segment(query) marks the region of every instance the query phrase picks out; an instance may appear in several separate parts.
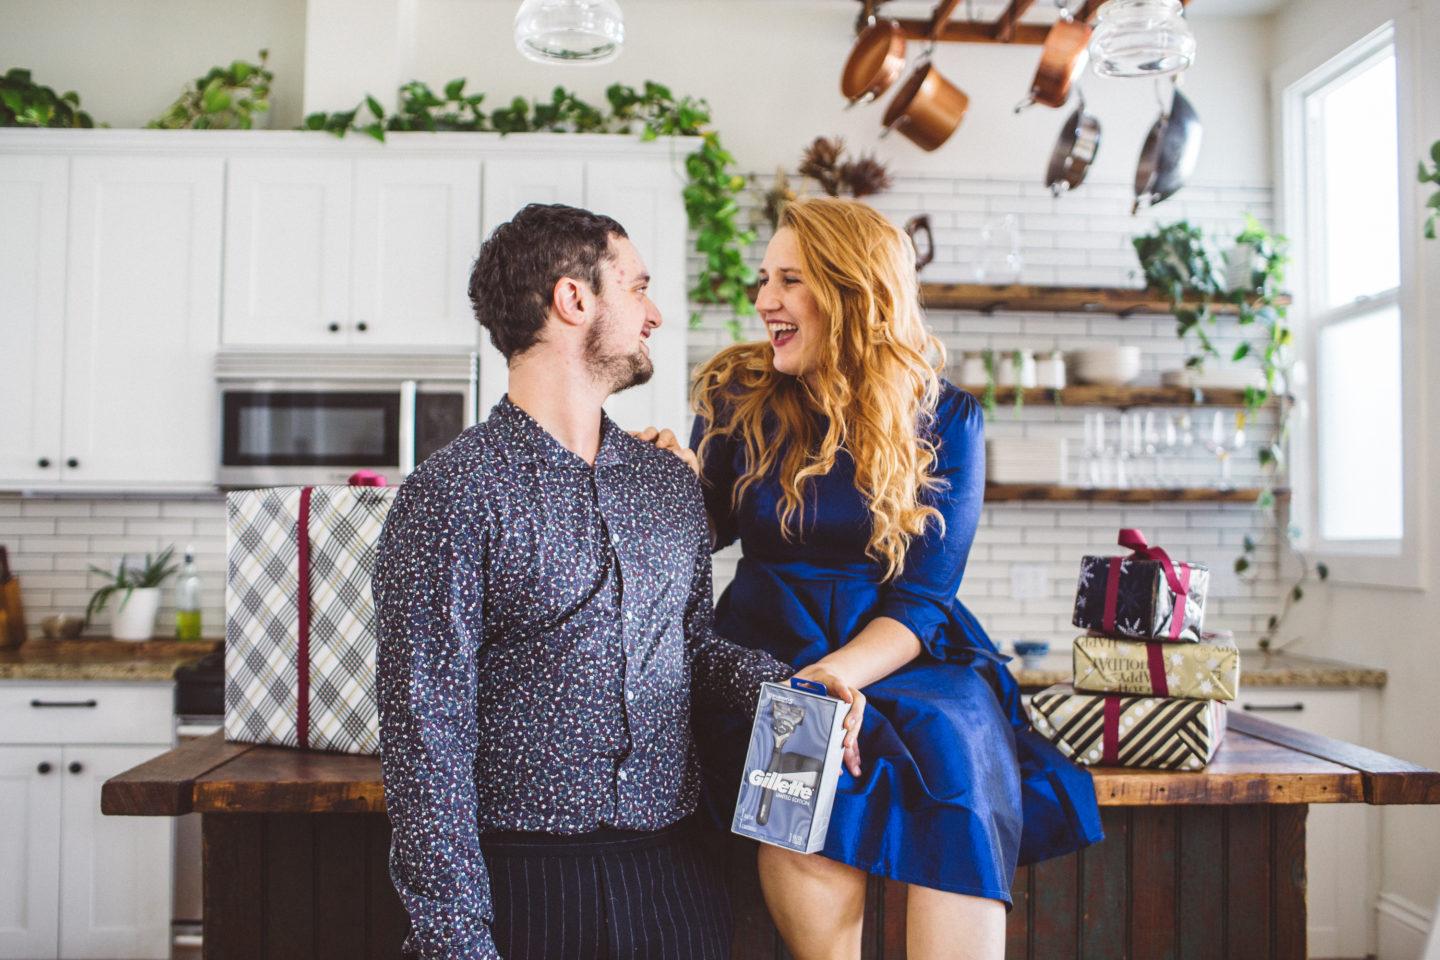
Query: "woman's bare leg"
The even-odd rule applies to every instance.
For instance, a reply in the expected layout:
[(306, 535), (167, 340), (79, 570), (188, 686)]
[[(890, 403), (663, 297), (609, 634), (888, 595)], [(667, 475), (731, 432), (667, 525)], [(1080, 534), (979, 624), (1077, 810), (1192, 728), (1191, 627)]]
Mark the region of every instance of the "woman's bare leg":
[(907, 957), (911, 960), (1004, 960), (1007, 913), (1003, 901), (943, 891), (909, 884), (906, 915)]
[(797, 960), (856, 960), (860, 953), (867, 875), (862, 871), (815, 854), (800, 854), (761, 843), (758, 857), (759, 876), (768, 909), (788, 948)]

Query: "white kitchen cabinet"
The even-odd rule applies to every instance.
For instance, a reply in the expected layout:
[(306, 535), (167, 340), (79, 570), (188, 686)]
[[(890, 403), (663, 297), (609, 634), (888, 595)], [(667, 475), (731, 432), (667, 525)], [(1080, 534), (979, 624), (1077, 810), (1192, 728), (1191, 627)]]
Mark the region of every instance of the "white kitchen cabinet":
[[(1378, 810), (1363, 804), (1311, 804), (1307, 820), (1307, 930), (1310, 955), (1320, 957), (1359, 957), (1374, 953), (1370, 925), (1378, 889), (1378, 877), (1371, 853), (1378, 848)], [(1266, 687), (1245, 688), (1242, 675), (1240, 697), (1229, 706), (1232, 712), (1252, 714), (1305, 731), (1365, 746), (1366, 697), (1375, 695), (1363, 689)]]
[(4, 410), (4, 428), (0, 430), (0, 479), (19, 482), (56, 480), (61, 472), (61, 419), (65, 293), (65, 240), (69, 160), (62, 156), (0, 156), (0, 410)]
[(216, 421), (212, 361), (218, 338), (223, 161), (214, 158), (111, 156), (0, 156), (0, 343), (0, 397), (8, 414), (0, 439), (0, 486), (58, 488), (193, 487), (213, 482)]
[(480, 161), (466, 158), (397, 157), (377, 159), (243, 157), (230, 160), (227, 196), (223, 342), (228, 347), (472, 347), (478, 335), (467, 297), (468, 274), (480, 236)]
[(66, 294), (61, 478), (81, 485), (191, 487), (213, 482), (218, 414), (212, 362), (218, 339), (224, 164), (219, 158), (87, 156), (72, 159)]
[(6, 830), (0, 833), (0, 958), (169, 958), (173, 825), (167, 818), (105, 817), (100, 813), (100, 790), (104, 781), (169, 749), (173, 741), (172, 684), (4, 682), (0, 690), (0, 808), (6, 812)]

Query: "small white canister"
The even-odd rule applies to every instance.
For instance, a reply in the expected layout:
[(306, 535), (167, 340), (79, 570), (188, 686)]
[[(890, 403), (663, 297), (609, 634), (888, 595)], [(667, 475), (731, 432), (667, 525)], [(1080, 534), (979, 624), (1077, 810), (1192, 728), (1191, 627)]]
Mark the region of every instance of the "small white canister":
[(1007, 351), (997, 354), (995, 362), (996, 366), (996, 382), (999, 387), (1019, 387), (1029, 389), (1037, 386), (1037, 373), (1035, 356), (1031, 351)]
[(984, 388), (987, 384), (988, 379), (983, 355), (979, 352), (970, 351), (963, 354), (958, 373), (959, 386), (966, 388)]
[(1036, 361), (1037, 385), (1044, 388), (1055, 389), (1063, 389), (1066, 385), (1066, 373), (1064, 357), (1062, 352), (1058, 350), (1039, 354)]

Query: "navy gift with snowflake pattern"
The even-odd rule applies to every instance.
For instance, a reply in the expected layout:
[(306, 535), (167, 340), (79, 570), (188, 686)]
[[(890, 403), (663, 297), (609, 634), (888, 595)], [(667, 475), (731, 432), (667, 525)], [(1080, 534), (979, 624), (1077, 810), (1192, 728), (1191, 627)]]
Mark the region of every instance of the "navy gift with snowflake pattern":
[(1133, 549), (1129, 556), (1083, 556), (1077, 586), (1072, 624), (1104, 635), (1179, 642), (1200, 641), (1210, 571), (1205, 564), (1174, 561), (1160, 548), (1148, 546), (1138, 530), (1125, 529), (1120, 532), (1119, 544)]

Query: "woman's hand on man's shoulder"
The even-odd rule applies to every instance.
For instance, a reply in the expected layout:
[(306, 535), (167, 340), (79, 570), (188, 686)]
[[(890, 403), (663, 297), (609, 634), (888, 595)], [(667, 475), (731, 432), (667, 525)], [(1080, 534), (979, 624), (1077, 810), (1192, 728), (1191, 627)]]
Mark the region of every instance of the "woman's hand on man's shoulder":
[(638, 431), (629, 431), (631, 435), (642, 441), (654, 444), (659, 449), (668, 451), (678, 457), (698, 476), (700, 472), (700, 466), (695, 452), (680, 443), (673, 431), (666, 429), (661, 430), (651, 426)]

